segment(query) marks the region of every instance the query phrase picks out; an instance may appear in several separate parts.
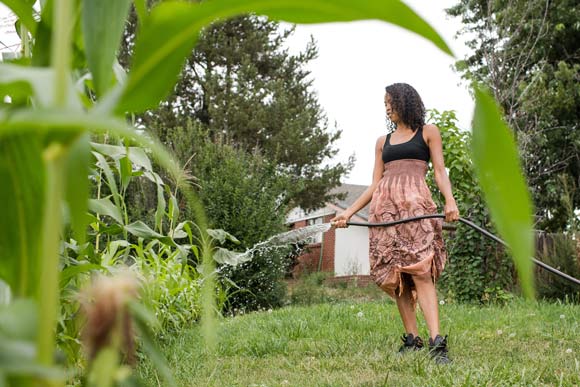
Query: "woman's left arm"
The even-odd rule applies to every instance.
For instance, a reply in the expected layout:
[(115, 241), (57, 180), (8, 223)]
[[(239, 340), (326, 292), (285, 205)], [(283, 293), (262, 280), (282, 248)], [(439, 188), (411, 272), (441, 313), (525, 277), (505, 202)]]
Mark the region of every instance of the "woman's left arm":
[(429, 125), (425, 125), (423, 130), (425, 134), (427, 144), (430, 150), (430, 154), (434, 170), (435, 181), (438, 187), (445, 199), (445, 205), (444, 210), (447, 222), (455, 221), (459, 219), (459, 212), (454, 198), (452, 192), (451, 183), (449, 178), (445, 169), (441, 137), (440, 132), (437, 126), (430, 124)]

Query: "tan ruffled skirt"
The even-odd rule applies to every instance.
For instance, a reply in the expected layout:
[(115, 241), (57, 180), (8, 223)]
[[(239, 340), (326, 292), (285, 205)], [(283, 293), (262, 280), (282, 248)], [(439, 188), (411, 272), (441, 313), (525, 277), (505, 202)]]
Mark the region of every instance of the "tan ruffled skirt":
[[(370, 268), (371, 276), (378, 286), (394, 298), (407, 287), (411, 290), (415, 301), (415, 286), (411, 276), (429, 273), (435, 283), (444, 269), (447, 254), (442, 236), (443, 219), (425, 219), (388, 227), (369, 227)], [(425, 180), (428, 164), (423, 160), (404, 159), (389, 162), (384, 165), (384, 173), (372, 197), (370, 206), (369, 223), (388, 222), (410, 217), (436, 213), (437, 209)]]

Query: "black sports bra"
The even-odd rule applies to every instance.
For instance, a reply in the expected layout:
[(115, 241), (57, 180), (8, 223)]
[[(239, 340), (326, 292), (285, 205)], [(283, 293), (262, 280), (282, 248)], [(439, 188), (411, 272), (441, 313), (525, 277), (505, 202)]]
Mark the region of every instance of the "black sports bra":
[(403, 143), (392, 145), (390, 143), (391, 133), (388, 134), (382, 151), (382, 159), (385, 164), (391, 161), (405, 159), (417, 159), (429, 162), (430, 158), (430, 153), (429, 148), (423, 138), (422, 132), (423, 132), (422, 128), (419, 128), (410, 140)]

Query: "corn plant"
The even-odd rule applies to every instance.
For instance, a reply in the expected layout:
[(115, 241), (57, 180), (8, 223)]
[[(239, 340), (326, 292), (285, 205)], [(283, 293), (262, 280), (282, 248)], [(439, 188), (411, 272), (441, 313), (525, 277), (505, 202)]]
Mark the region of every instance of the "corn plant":
[[(80, 349), (78, 336), (81, 326), (78, 318), (80, 307), (78, 293), (88, 282), (94, 271), (113, 274), (127, 267), (139, 281), (141, 303), (154, 314), (157, 321), (152, 328), (160, 336), (177, 332), (200, 318), (200, 296), (203, 279), (198, 270), (200, 251), (199, 232), (192, 221), (179, 221), (180, 211), (176, 196), (169, 186), (153, 169), (153, 164), (143, 148), (91, 142), (92, 157), (90, 177), (95, 183), (93, 198), (89, 198), (89, 240), (82, 246), (74, 238), (64, 242), (61, 248), (61, 310), (57, 335), (59, 348), (65, 352), (69, 362), (75, 364)], [(150, 226), (142, 221), (132, 221), (127, 206), (126, 191), (137, 178), (147, 180), (156, 187), (158, 194), (154, 217), (154, 225)], [(237, 242), (236, 238), (224, 231), (207, 229), (216, 253), (213, 259), (229, 259), (230, 264), (235, 263), (236, 254), (218, 246), (227, 240)], [(215, 311), (220, 312), (226, 299), (222, 286), (217, 286), (218, 303)]]
[[(0, 223), (0, 277), (9, 287), (14, 302), (2, 307), (0, 322), (0, 381), (15, 385), (63, 385), (64, 374), (54, 366), (55, 328), (58, 319), (59, 289), (59, 252), (65, 220), (62, 205), (66, 206), (74, 238), (82, 246), (86, 240), (89, 183), (87, 177), (91, 155), (89, 132), (123, 139), (128, 143), (150, 149), (160, 165), (168, 169), (188, 197), (199, 233), (199, 244), (204, 284), (201, 295), (203, 332), (210, 349), (215, 345), (212, 249), (203, 208), (195, 196), (180, 178), (180, 170), (163, 147), (134, 128), (126, 119), (130, 113), (140, 113), (156, 106), (172, 89), (184, 60), (194, 47), (200, 30), (214, 21), (250, 12), (294, 23), (345, 22), (366, 19), (377, 19), (397, 25), (429, 40), (451, 56), (451, 50), (433, 28), (402, 2), (395, 0), (212, 0), (200, 2), (160, 2), (149, 10), (145, 0), (133, 1), (140, 24), (130, 71), (124, 75), (116, 63), (115, 56), (131, 0), (40, 0), (40, 13), (33, 9), (34, 0), (2, 0), (19, 18), (19, 30), (23, 46), (23, 56), (17, 61), (0, 65), (0, 179), (0, 200), (5, 206)], [(484, 88), (476, 88), (473, 145), (475, 166), (497, 228), (511, 247), (525, 293), (532, 296), (531, 267), (532, 244), (530, 203), (511, 132), (502, 121), (496, 104)], [(114, 375), (120, 359), (114, 350), (109, 349), (94, 358), (88, 383), (94, 385), (112, 385), (114, 376), (103, 379), (98, 375)]]
[[(200, 291), (203, 280), (198, 270), (200, 262), (200, 233), (196, 224), (190, 221), (180, 221), (180, 211), (177, 199), (170, 187), (153, 169), (153, 164), (142, 148), (107, 144), (91, 143), (94, 165), (92, 175), (97, 183), (96, 198), (88, 200), (91, 219), (89, 223), (89, 234), (94, 240), (85, 257), (84, 261), (109, 271), (121, 266), (129, 266), (142, 281), (142, 303), (155, 313), (161, 329), (166, 332), (177, 332), (187, 324), (197, 320), (200, 316)], [(145, 179), (155, 186), (157, 193), (157, 202), (154, 215), (154, 225), (150, 226), (141, 221), (131, 221), (126, 204), (126, 192), (134, 179)], [(213, 250), (218, 252), (214, 259), (222, 256), (235, 258), (235, 254), (218, 246), (228, 240), (237, 242), (237, 238), (222, 230), (207, 229)], [(222, 307), (216, 304), (216, 312)], [(216, 291), (221, 294), (222, 290), (218, 287)]]

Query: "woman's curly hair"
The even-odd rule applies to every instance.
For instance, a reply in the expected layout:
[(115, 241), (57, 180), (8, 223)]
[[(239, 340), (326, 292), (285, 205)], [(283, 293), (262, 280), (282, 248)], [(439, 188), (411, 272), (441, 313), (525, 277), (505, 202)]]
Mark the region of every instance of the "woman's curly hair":
[[(392, 108), (403, 122), (415, 131), (424, 126), (425, 122), (426, 110), (421, 98), (416, 90), (408, 84), (404, 83), (395, 83), (386, 87), (386, 92), (390, 97), (390, 103)], [(387, 121), (390, 128), (393, 130), (397, 127), (387, 117)]]

